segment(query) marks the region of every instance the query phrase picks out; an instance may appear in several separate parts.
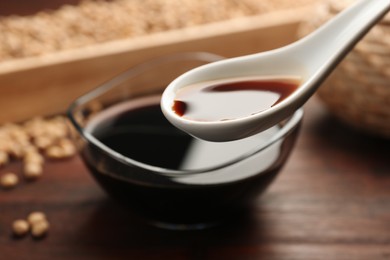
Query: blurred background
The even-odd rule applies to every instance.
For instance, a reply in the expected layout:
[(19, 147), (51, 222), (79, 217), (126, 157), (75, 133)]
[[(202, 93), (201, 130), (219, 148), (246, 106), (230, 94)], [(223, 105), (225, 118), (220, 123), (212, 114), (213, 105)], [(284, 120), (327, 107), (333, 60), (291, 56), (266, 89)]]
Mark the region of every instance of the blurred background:
[(159, 56), (186, 51), (207, 51), (227, 57), (243, 55), (271, 49), (285, 45), (295, 40), (298, 35), (298, 28), (304, 17), (309, 14), (315, 0), (284, 1), (224, 0), (195, 1), (191, 0), (151, 0), (139, 1), (131, 0), (93, 1), (57, 0), (19, 1), (1, 1), (0, 6), (1, 13), (0, 22), (0, 84), (3, 92), (0, 96), (0, 108), (14, 108), (6, 114), (0, 114), (0, 122), (11, 120), (21, 121), (36, 115), (46, 115), (62, 112), (76, 97), (134, 65)]
[[(57, 0), (42, 0), (30, 1), (17, 0), (0, 2), (0, 109), (13, 107), (11, 112), (0, 115), (0, 122), (24, 120), (32, 116), (53, 114), (63, 112), (69, 103), (81, 94), (91, 89), (137, 63), (170, 53), (190, 51), (207, 51), (227, 57), (233, 57), (273, 49), (290, 43), (314, 30), (354, 1), (352, 0), (337, 1), (333, 0), (266, 1), (246, 0), (198, 0), (148, 0), (144, 1), (126, 0), (97, 1)], [(319, 91), (319, 97), (331, 113), (347, 124), (371, 134), (390, 137), (390, 71), (389, 66), (390, 46), (389, 25), (389, 14), (356, 47)]]

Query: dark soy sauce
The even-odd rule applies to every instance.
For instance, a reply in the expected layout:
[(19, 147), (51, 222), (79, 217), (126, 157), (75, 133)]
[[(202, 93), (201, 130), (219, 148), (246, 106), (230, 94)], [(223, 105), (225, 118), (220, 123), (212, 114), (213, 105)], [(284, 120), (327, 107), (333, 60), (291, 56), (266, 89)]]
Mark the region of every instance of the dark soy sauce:
[(299, 80), (295, 78), (238, 78), (204, 82), (187, 86), (177, 91), (172, 109), (177, 114), (187, 119), (198, 121), (219, 121), (230, 120), (249, 116), (268, 109), (288, 97), (300, 84)]
[[(125, 165), (91, 143), (87, 143), (82, 151), (82, 155), (97, 181), (104, 187), (107, 192), (129, 206), (146, 219), (155, 223), (166, 223), (192, 225), (213, 223), (229, 219), (242, 209), (268, 186), (286, 159), (287, 155), (293, 144), (295, 132), (281, 144), (267, 161), (268, 155), (261, 157), (252, 156), (251, 167), (244, 167), (234, 168), (213, 177), (207, 173), (195, 176), (195, 180), (179, 174), (178, 179), (162, 176), (167, 181), (162, 181), (148, 170), (143, 168)], [(174, 170), (187, 169), (199, 169), (219, 165), (248, 152), (259, 146), (267, 136), (239, 142), (215, 143), (198, 140), (172, 126), (165, 118), (161, 111), (159, 103), (160, 99), (156, 98), (145, 98), (140, 101), (131, 101), (116, 105), (99, 114), (87, 125), (86, 130), (101, 142), (116, 152), (121, 154), (138, 162)], [(141, 178), (127, 178), (133, 174)]]

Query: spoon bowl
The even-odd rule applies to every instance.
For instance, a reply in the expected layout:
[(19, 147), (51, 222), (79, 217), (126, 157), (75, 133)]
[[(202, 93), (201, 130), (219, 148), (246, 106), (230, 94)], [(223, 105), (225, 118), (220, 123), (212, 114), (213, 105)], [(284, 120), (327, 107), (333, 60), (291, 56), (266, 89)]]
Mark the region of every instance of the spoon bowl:
[[(161, 98), (161, 108), (166, 118), (174, 125), (180, 129), (198, 138), (210, 141), (228, 141), (240, 139), (259, 133), (280, 122), (302, 106), (314, 94), (317, 89), (336, 66), (362, 37), (390, 10), (390, 1), (384, 0), (361, 0), (339, 14), (310, 35), (290, 45), (277, 49), (261, 53), (222, 60), (193, 69), (180, 76), (168, 85)], [(178, 90), (196, 83), (222, 79), (231, 79), (243, 77), (273, 77), (277, 78), (292, 77), (300, 77), (301, 85), (291, 94), (287, 98), (268, 109), (250, 116), (221, 121), (204, 121), (190, 120), (180, 116), (173, 111), (173, 104)]]

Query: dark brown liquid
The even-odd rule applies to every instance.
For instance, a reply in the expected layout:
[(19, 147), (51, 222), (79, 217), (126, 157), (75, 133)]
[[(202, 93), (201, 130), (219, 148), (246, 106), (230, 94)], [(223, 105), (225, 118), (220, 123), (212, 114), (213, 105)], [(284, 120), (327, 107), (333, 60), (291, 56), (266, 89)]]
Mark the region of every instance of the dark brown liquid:
[[(189, 179), (163, 181), (157, 175), (151, 174), (149, 170), (139, 167), (127, 166), (114, 158), (91, 143), (87, 143), (82, 152), (84, 160), (98, 182), (113, 196), (132, 208), (139, 214), (150, 220), (159, 222), (185, 224), (211, 223), (228, 219), (245, 206), (267, 187), (283, 164), (293, 144), (295, 132), (283, 144), (274, 151), (261, 157), (253, 156), (251, 167), (242, 166), (210, 178), (210, 175), (195, 175), (195, 179)], [(92, 120), (85, 129), (103, 143), (118, 153), (142, 163), (172, 169), (195, 169), (211, 167), (224, 163), (258, 147), (264, 141), (264, 137), (251, 139), (253, 141), (242, 141), (222, 143), (215, 143), (198, 140), (172, 126), (165, 118), (161, 111), (158, 98), (151, 102), (140, 102), (118, 105)]]
[(202, 121), (217, 121), (230, 120), (249, 116), (265, 110), (280, 102), (290, 95), (299, 86), (299, 81), (293, 78), (265, 79), (243, 79), (227, 80), (215, 82), (205, 82), (188, 86), (179, 90), (176, 94), (175, 100), (172, 108), (176, 114), (191, 120)]

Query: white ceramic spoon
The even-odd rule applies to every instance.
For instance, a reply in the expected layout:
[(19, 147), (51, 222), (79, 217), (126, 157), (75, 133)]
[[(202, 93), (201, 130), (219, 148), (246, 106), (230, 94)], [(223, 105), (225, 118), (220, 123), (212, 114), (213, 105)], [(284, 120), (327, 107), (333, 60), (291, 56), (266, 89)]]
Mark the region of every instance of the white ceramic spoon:
[[(258, 133), (278, 123), (290, 115), (307, 101), (330, 73), (352, 48), (390, 9), (390, 0), (361, 0), (340, 13), (327, 23), (308, 36), (290, 45), (271, 51), (228, 59), (201, 66), (189, 71), (175, 79), (165, 90), (161, 99), (161, 108), (166, 118), (175, 126), (198, 138), (211, 141), (227, 141), (239, 139)], [(176, 114), (172, 109), (176, 91), (179, 89), (195, 83), (219, 79), (254, 76), (284, 76), (287, 75), (301, 76), (302, 84), (288, 97), (276, 105), (259, 113), (246, 117), (230, 120), (205, 122), (186, 119)]]

